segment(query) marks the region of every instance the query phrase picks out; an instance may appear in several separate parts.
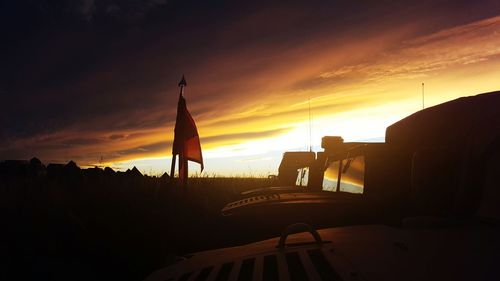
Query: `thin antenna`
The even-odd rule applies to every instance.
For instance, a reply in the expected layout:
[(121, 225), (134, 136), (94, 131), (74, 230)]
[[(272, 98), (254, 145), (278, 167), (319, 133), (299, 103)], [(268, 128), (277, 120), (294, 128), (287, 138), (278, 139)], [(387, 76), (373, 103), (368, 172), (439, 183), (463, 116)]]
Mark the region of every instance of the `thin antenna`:
[(309, 152), (312, 152), (312, 134), (311, 117), (311, 107), (310, 98), (308, 99), (309, 109)]
[(422, 109), (425, 109), (425, 105), (424, 94), (424, 82), (422, 82)]

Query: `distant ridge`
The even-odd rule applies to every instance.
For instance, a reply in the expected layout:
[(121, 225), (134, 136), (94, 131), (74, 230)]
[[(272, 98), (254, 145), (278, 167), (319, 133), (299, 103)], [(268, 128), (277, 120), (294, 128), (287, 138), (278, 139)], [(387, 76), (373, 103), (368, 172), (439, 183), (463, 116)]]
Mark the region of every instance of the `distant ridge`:
[[(91, 168), (81, 168), (72, 160), (65, 164), (57, 163), (50, 163), (45, 166), (38, 158), (34, 157), (30, 160), (6, 160), (0, 161), (0, 179), (28, 178), (45, 177), (52, 179), (56, 179), (60, 178), (77, 180), (83, 177), (105, 177), (124, 176), (136, 178), (149, 177), (141, 173), (137, 167), (134, 167), (123, 172), (116, 172), (110, 167), (101, 168), (96, 166)], [(160, 178), (168, 179), (169, 175), (165, 172)]]

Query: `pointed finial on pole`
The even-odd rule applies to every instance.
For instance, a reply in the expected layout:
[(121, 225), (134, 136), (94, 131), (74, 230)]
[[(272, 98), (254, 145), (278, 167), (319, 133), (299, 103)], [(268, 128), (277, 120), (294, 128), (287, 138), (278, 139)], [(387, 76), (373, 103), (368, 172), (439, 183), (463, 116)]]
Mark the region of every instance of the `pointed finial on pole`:
[(184, 87), (188, 86), (187, 85), (186, 80), (185, 81), (185, 76), (183, 75), (180, 82), (179, 81), (178, 85), (180, 88), (179, 99), (182, 95), (183, 97)]
[(185, 76), (183, 75), (181, 79), (181, 80), (178, 85), (179, 87), (183, 87), (187, 86), (186, 79), (185, 81)]

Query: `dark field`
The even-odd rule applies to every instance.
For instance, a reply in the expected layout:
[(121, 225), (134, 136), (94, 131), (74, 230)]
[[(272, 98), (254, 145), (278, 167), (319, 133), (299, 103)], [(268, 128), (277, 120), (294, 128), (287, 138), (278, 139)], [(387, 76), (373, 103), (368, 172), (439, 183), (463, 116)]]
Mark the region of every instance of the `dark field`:
[(238, 230), (227, 224), (220, 214), (221, 208), (227, 203), (238, 198), (239, 192), (252, 188), (272, 185), (272, 180), (265, 178), (223, 178), (209, 177), (189, 179), (189, 188), (185, 189), (169, 184), (167, 178), (148, 177), (132, 173), (118, 173), (98, 169), (60, 168), (41, 173), (26, 167), (22, 169), (4, 171), (0, 176), (0, 201), (2, 213), (2, 249), (6, 262), (2, 263), (1, 280), (141, 280), (154, 270), (169, 264), (187, 253), (248, 242), (237, 238)]

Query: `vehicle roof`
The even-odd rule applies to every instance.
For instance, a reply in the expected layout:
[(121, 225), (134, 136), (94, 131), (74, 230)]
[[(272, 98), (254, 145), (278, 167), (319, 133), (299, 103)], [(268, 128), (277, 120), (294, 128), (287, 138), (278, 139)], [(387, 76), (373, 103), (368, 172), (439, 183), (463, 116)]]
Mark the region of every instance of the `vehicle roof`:
[(386, 142), (393, 144), (400, 144), (411, 147), (420, 146), (432, 146), (447, 145), (454, 143), (459, 145), (472, 136), (490, 131), (494, 128), (499, 128), (500, 118), (500, 110), (498, 110), (500, 103), (500, 91), (497, 91), (473, 96), (460, 98), (431, 107), (425, 109), (415, 113), (389, 126), (386, 131)]

